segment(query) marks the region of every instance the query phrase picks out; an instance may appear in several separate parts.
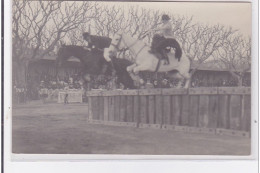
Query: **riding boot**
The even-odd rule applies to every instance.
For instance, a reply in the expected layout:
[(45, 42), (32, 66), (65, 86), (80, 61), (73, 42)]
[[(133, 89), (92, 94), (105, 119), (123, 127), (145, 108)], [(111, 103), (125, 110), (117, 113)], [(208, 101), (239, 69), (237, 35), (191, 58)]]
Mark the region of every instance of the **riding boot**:
[(155, 45), (154, 47), (153, 43), (149, 51), (147, 52), (154, 54), (156, 53), (155, 49)]
[(163, 60), (164, 58), (160, 52), (154, 52), (155, 56), (160, 60)]
[(156, 52), (157, 48), (157, 44), (155, 38), (153, 38), (151, 45), (150, 49), (151, 48), (149, 51), (149, 53), (155, 54), (157, 51)]
[(152, 49), (151, 48), (148, 52), (152, 54), (153, 54), (157, 53)]
[(165, 61), (165, 65), (169, 65), (169, 59), (167, 53), (164, 51), (162, 51), (162, 56)]

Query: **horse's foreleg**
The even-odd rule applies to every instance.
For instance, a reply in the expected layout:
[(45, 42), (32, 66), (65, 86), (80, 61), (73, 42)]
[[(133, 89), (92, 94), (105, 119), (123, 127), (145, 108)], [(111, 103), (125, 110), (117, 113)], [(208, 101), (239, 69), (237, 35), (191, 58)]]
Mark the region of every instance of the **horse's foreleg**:
[(144, 71), (148, 69), (144, 66), (140, 65), (141, 66), (136, 66), (133, 70), (134, 73), (137, 74), (138, 74), (139, 71)]
[(129, 73), (133, 71), (133, 70), (137, 65), (138, 64), (133, 64), (129, 66), (125, 69), (129, 72)]
[(139, 77), (141, 76), (136, 75), (133, 73), (129, 73), (130, 77), (135, 81), (142, 84), (142, 80), (143, 82), (142, 78)]

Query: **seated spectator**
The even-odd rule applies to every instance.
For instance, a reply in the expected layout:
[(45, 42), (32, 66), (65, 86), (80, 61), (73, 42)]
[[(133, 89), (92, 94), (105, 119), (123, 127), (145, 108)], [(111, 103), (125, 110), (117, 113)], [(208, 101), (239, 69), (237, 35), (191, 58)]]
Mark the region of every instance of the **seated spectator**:
[(163, 79), (161, 87), (164, 88), (170, 88), (170, 87), (169, 83), (167, 79)]
[(40, 86), (40, 88), (44, 88), (44, 81), (41, 81)]
[(154, 80), (153, 84), (154, 86), (154, 88), (160, 88), (160, 86), (157, 80)]
[(154, 86), (150, 81), (150, 79), (148, 79), (145, 85), (146, 90), (147, 89), (151, 89), (155, 87)]

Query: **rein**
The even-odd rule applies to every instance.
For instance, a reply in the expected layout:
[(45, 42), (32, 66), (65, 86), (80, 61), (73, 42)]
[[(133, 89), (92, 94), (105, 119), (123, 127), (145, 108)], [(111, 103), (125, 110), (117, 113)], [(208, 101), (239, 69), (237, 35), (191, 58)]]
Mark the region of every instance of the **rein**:
[(118, 49), (118, 48), (120, 44), (121, 40), (123, 41), (126, 46), (127, 44), (123, 38), (123, 37), (121, 34), (120, 41), (118, 43), (116, 49), (117, 47), (117, 50), (122, 52), (123, 51), (129, 50), (131, 53), (135, 55), (134, 59), (136, 59), (139, 54), (147, 45), (145, 45), (136, 53), (130, 50), (130, 48), (134, 46), (138, 41), (141, 41), (137, 39), (136, 41), (135, 41), (130, 45), (125, 48), (121, 49)]

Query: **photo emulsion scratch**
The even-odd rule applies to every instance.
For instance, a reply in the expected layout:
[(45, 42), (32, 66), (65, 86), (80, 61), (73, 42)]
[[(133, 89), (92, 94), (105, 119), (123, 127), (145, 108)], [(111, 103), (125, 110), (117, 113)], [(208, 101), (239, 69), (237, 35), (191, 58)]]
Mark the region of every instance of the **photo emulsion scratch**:
[(12, 7), (12, 154), (72, 154), (137, 155), (203, 155), (226, 156), (251, 156), (251, 22), (251, 3), (199, 2), (131, 2), (71, 1), (36, 1), (14, 0)]

